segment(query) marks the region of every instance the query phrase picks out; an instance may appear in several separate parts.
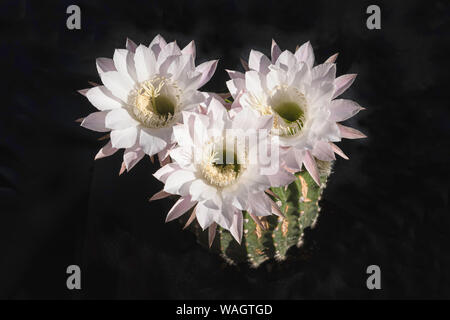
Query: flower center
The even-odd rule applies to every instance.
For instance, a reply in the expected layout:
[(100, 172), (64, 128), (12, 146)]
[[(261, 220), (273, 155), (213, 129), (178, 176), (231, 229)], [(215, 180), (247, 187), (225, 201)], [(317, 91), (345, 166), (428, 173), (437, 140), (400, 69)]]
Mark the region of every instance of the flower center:
[(156, 77), (152, 79), (142, 82), (132, 97), (133, 112), (137, 119), (145, 126), (151, 128), (160, 128), (172, 123), (179, 109), (181, 91), (176, 84), (169, 79), (162, 77)]
[(273, 133), (282, 136), (287, 136), (296, 135), (301, 132), (306, 120), (307, 104), (306, 98), (298, 89), (291, 87), (280, 87), (275, 89), (273, 93), (268, 100), (270, 106), (272, 111), (275, 115), (274, 120), (274, 126)]
[(283, 102), (275, 106), (272, 106), (272, 109), (282, 118), (288, 123), (300, 120), (304, 113), (297, 103), (293, 102)]
[(207, 148), (206, 156), (205, 156), (201, 164), (201, 170), (203, 177), (209, 184), (219, 188), (223, 188), (232, 185), (239, 177), (245, 169), (245, 165), (240, 161), (237, 153), (231, 148), (218, 149), (214, 146)]

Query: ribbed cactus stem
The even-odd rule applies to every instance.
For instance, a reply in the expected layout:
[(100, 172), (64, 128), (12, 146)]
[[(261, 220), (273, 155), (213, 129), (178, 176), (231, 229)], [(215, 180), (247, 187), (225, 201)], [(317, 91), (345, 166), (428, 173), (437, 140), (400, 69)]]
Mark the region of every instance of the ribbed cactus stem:
[[(244, 230), (242, 242), (238, 244), (227, 230), (217, 227), (215, 239), (210, 250), (218, 253), (230, 264), (248, 262), (252, 267), (256, 268), (265, 261), (273, 258), (279, 261), (286, 259), (287, 252), (293, 245), (301, 247), (305, 229), (314, 225), (317, 219), (320, 208), (319, 201), (332, 167), (332, 163), (316, 160), (320, 172), (321, 186), (317, 185), (306, 170), (296, 173), (297, 178), (294, 182), (285, 187), (270, 188), (277, 197), (271, 197), (280, 208), (286, 218), (282, 218), (274, 215), (262, 217), (255, 217), (260, 219), (258, 224), (248, 213), (244, 211)], [(209, 248), (208, 237), (208, 232), (203, 232), (197, 224), (193, 224), (192, 229), (196, 234), (200, 243)]]

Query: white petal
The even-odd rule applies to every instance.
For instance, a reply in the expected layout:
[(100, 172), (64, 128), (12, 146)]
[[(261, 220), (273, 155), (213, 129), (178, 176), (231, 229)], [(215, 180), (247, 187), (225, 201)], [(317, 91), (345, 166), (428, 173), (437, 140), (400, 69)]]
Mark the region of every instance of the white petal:
[(101, 78), (104, 85), (110, 90), (112, 94), (120, 99), (127, 104), (128, 101), (128, 96), (133, 87), (133, 83), (128, 79), (122, 75), (117, 71), (111, 71), (100, 74)]
[(105, 119), (105, 126), (108, 128), (118, 130), (125, 129), (130, 127), (134, 127), (140, 124), (139, 123), (138, 121), (137, 121), (129, 115), (128, 111), (122, 108), (118, 108), (118, 109), (111, 110), (107, 115)]
[(162, 182), (165, 183), (168, 177), (175, 171), (180, 169), (179, 165), (175, 163), (170, 163), (162, 167), (153, 174), (153, 176)]
[(305, 43), (296, 51), (295, 56), (298, 62), (304, 62), (308, 65), (310, 69), (313, 68), (314, 62), (314, 53), (311, 45), (309, 41)]
[(162, 129), (154, 129), (142, 128), (140, 133), (139, 144), (143, 149), (145, 153), (149, 155), (153, 155), (163, 150), (167, 146), (168, 142), (164, 139), (160, 137), (160, 133), (156, 131), (160, 130)]
[(281, 53), (276, 62), (276, 65), (285, 71), (295, 71), (298, 62), (297, 61), (293, 53), (288, 50), (286, 50)]
[(150, 49), (143, 45), (139, 45), (136, 50), (134, 58), (136, 68), (137, 78), (138, 81), (141, 82), (145, 81), (151, 78), (151, 77), (156, 71), (156, 59), (153, 53)]
[(128, 78), (130, 82), (135, 82), (137, 78), (136, 75), (136, 71), (134, 63), (134, 54), (131, 52), (125, 49), (116, 49), (113, 56), (113, 60), (116, 68), (124, 77)]
[(358, 113), (359, 111), (363, 109), (359, 104), (351, 100), (341, 99), (331, 100), (330, 109), (331, 113), (330, 120), (336, 122), (343, 121), (352, 117)]
[(86, 92), (86, 96), (92, 105), (94, 105), (97, 109), (102, 111), (119, 108), (124, 104), (120, 100), (113, 96), (105, 86), (97, 86), (90, 89)]
[(255, 50), (251, 50), (249, 57), (249, 63), (248, 61), (249, 68), (257, 71), (263, 74), (267, 74), (269, 71), (268, 67), (271, 63), (269, 59), (264, 54), (260, 52)]
[(184, 196), (186, 197), (181, 197), (174, 205), (169, 212), (166, 218), (165, 222), (168, 222), (173, 220), (179, 217), (185, 213), (195, 205), (196, 203), (195, 201), (191, 201), (190, 196)]
[[(174, 172), (167, 178), (167, 179), (165, 183), (164, 190), (165, 191), (172, 194), (180, 194), (181, 189), (184, 185), (184, 184), (192, 181), (196, 178), (193, 172), (192, 171), (184, 170), (178, 170)], [(192, 198), (194, 200), (198, 200), (193, 197)]]
[(126, 129), (120, 130), (113, 130), (111, 133), (111, 138), (112, 146), (116, 148), (128, 148), (134, 145), (136, 141), (137, 135), (137, 128), (135, 127), (131, 127)]
[(210, 80), (214, 74), (218, 63), (218, 60), (212, 60), (203, 63), (197, 66), (195, 70), (196, 72), (201, 73), (201, 77), (198, 81), (197, 88), (200, 88)]
[(181, 50), (181, 53), (184, 55), (191, 55), (194, 60), (196, 56), (196, 49), (194, 40), (193, 40)]
[(357, 75), (358, 74), (347, 74), (339, 77), (335, 79), (334, 83), (335, 85), (335, 91), (333, 97), (333, 99), (338, 96), (342, 94), (344, 92), (351, 86), (355, 79)]
[(214, 221), (214, 210), (210, 209), (207, 207), (201, 202), (200, 201), (196, 207), (196, 218), (199, 224), (203, 230), (204, 230), (211, 225)]
[(157, 57), (158, 59), (159, 54), (161, 51), (167, 44), (163, 37), (162, 36), (158, 34), (152, 41), (149, 46), (149, 48), (154, 54), (156, 59)]
[(245, 82), (247, 90), (255, 94), (262, 94), (264, 93), (265, 85), (262, 75), (261, 75), (256, 71), (251, 70), (245, 73)]
[(207, 200), (214, 199), (217, 193), (217, 190), (200, 179), (195, 179), (190, 186), (189, 191), (192, 196), (193, 201), (194, 200)]
[(82, 121), (81, 126), (82, 126), (88, 129), (99, 132), (107, 132), (111, 130), (105, 127), (105, 118), (107, 114), (110, 111), (102, 111), (100, 112), (95, 112), (90, 114)]
[(243, 230), (243, 219), (242, 212), (239, 211), (234, 213), (232, 223), (230, 228), (230, 232), (235, 239), (240, 245), (241, 243), (242, 236)]
[(190, 148), (177, 147), (177, 148), (172, 149), (170, 152), (170, 157), (182, 167), (187, 167), (193, 163), (192, 154), (193, 153), (189, 152)]
[(234, 79), (228, 80), (226, 83), (228, 89), (233, 98), (236, 98), (245, 88), (245, 80), (240, 78), (236, 78)]

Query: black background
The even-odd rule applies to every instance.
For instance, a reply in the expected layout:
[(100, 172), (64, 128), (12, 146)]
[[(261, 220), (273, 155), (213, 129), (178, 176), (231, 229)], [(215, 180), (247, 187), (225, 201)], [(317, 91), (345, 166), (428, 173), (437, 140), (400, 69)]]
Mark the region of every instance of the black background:
[[(0, 297), (16, 299), (41, 298), (87, 299), (98, 298), (207, 299), (276, 298), (450, 298), (450, 221), (448, 204), (449, 116), (448, 80), (449, 60), (449, 1), (256, 1), (128, 1), (98, 3), (72, 0), (57, 2), (27, 1), (1, 1), (1, 60), (0, 174)], [(279, 264), (267, 263), (255, 271), (245, 266), (230, 267), (219, 257), (209, 253), (197, 244), (194, 236), (175, 222), (164, 224), (164, 217), (170, 205), (167, 201), (148, 203), (147, 198), (163, 187), (151, 174), (158, 168), (145, 158), (129, 173), (118, 176), (122, 152), (95, 162), (93, 157), (104, 143), (96, 140), (102, 135), (80, 127), (74, 120), (96, 110), (76, 90), (88, 87), (87, 80), (99, 82), (95, 66), (95, 57), (112, 57), (114, 49), (124, 47), (127, 36), (138, 43), (148, 44), (158, 32), (183, 47), (193, 38), (197, 45), (197, 62), (220, 58), (216, 74), (203, 89), (225, 92), (227, 76), (224, 69), (240, 69), (239, 57), (247, 58), (251, 47), (270, 55), (271, 38), (275, 38), (281, 48), (294, 50), (296, 45), (311, 40), (318, 63), (338, 51), (338, 74), (359, 73), (356, 82), (343, 96), (358, 102), (368, 109), (346, 123), (368, 134), (367, 140), (343, 140), (339, 145), (350, 157), (350, 161), (338, 159), (321, 203), (323, 208), (317, 226), (306, 232), (304, 248), (292, 249), (288, 261)], [(80, 265), (82, 272), (82, 291), (69, 291), (66, 287), (66, 267), (72, 264)], [(372, 264), (380, 265), (382, 273), (382, 290), (369, 291), (366, 287), (366, 267)], [(68, 30), (66, 8), (71, 4), (80, 5), (82, 14), (82, 30)], [(382, 30), (368, 30), (366, 9), (371, 3), (381, 6)]]

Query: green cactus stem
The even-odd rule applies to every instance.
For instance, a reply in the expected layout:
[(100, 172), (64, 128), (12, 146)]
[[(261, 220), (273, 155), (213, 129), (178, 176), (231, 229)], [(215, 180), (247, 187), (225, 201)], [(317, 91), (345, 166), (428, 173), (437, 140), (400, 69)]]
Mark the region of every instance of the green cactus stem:
[(296, 174), (297, 178), (294, 182), (285, 187), (270, 188), (276, 196), (272, 198), (279, 206), (285, 218), (281, 218), (275, 215), (260, 217), (260, 226), (256, 223), (247, 212), (243, 212), (244, 222), (242, 243), (238, 244), (227, 230), (217, 227), (215, 239), (210, 249), (208, 241), (208, 231), (202, 231), (198, 223), (192, 223), (190, 228), (197, 236), (199, 242), (210, 250), (219, 254), (230, 264), (236, 264), (248, 262), (250, 266), (256, 268), (265, 261), (273, 258), (279, 261), (285, 260), (288, 249), (294, 246), (301, 247), (305, 229), (314, 225), (320, 212), (319, 202), (321, 195), (331, 171), (332, 162), (320, 161), (316, 159), (320, 174), (321, 186), (317, 185), (306, 170)]

